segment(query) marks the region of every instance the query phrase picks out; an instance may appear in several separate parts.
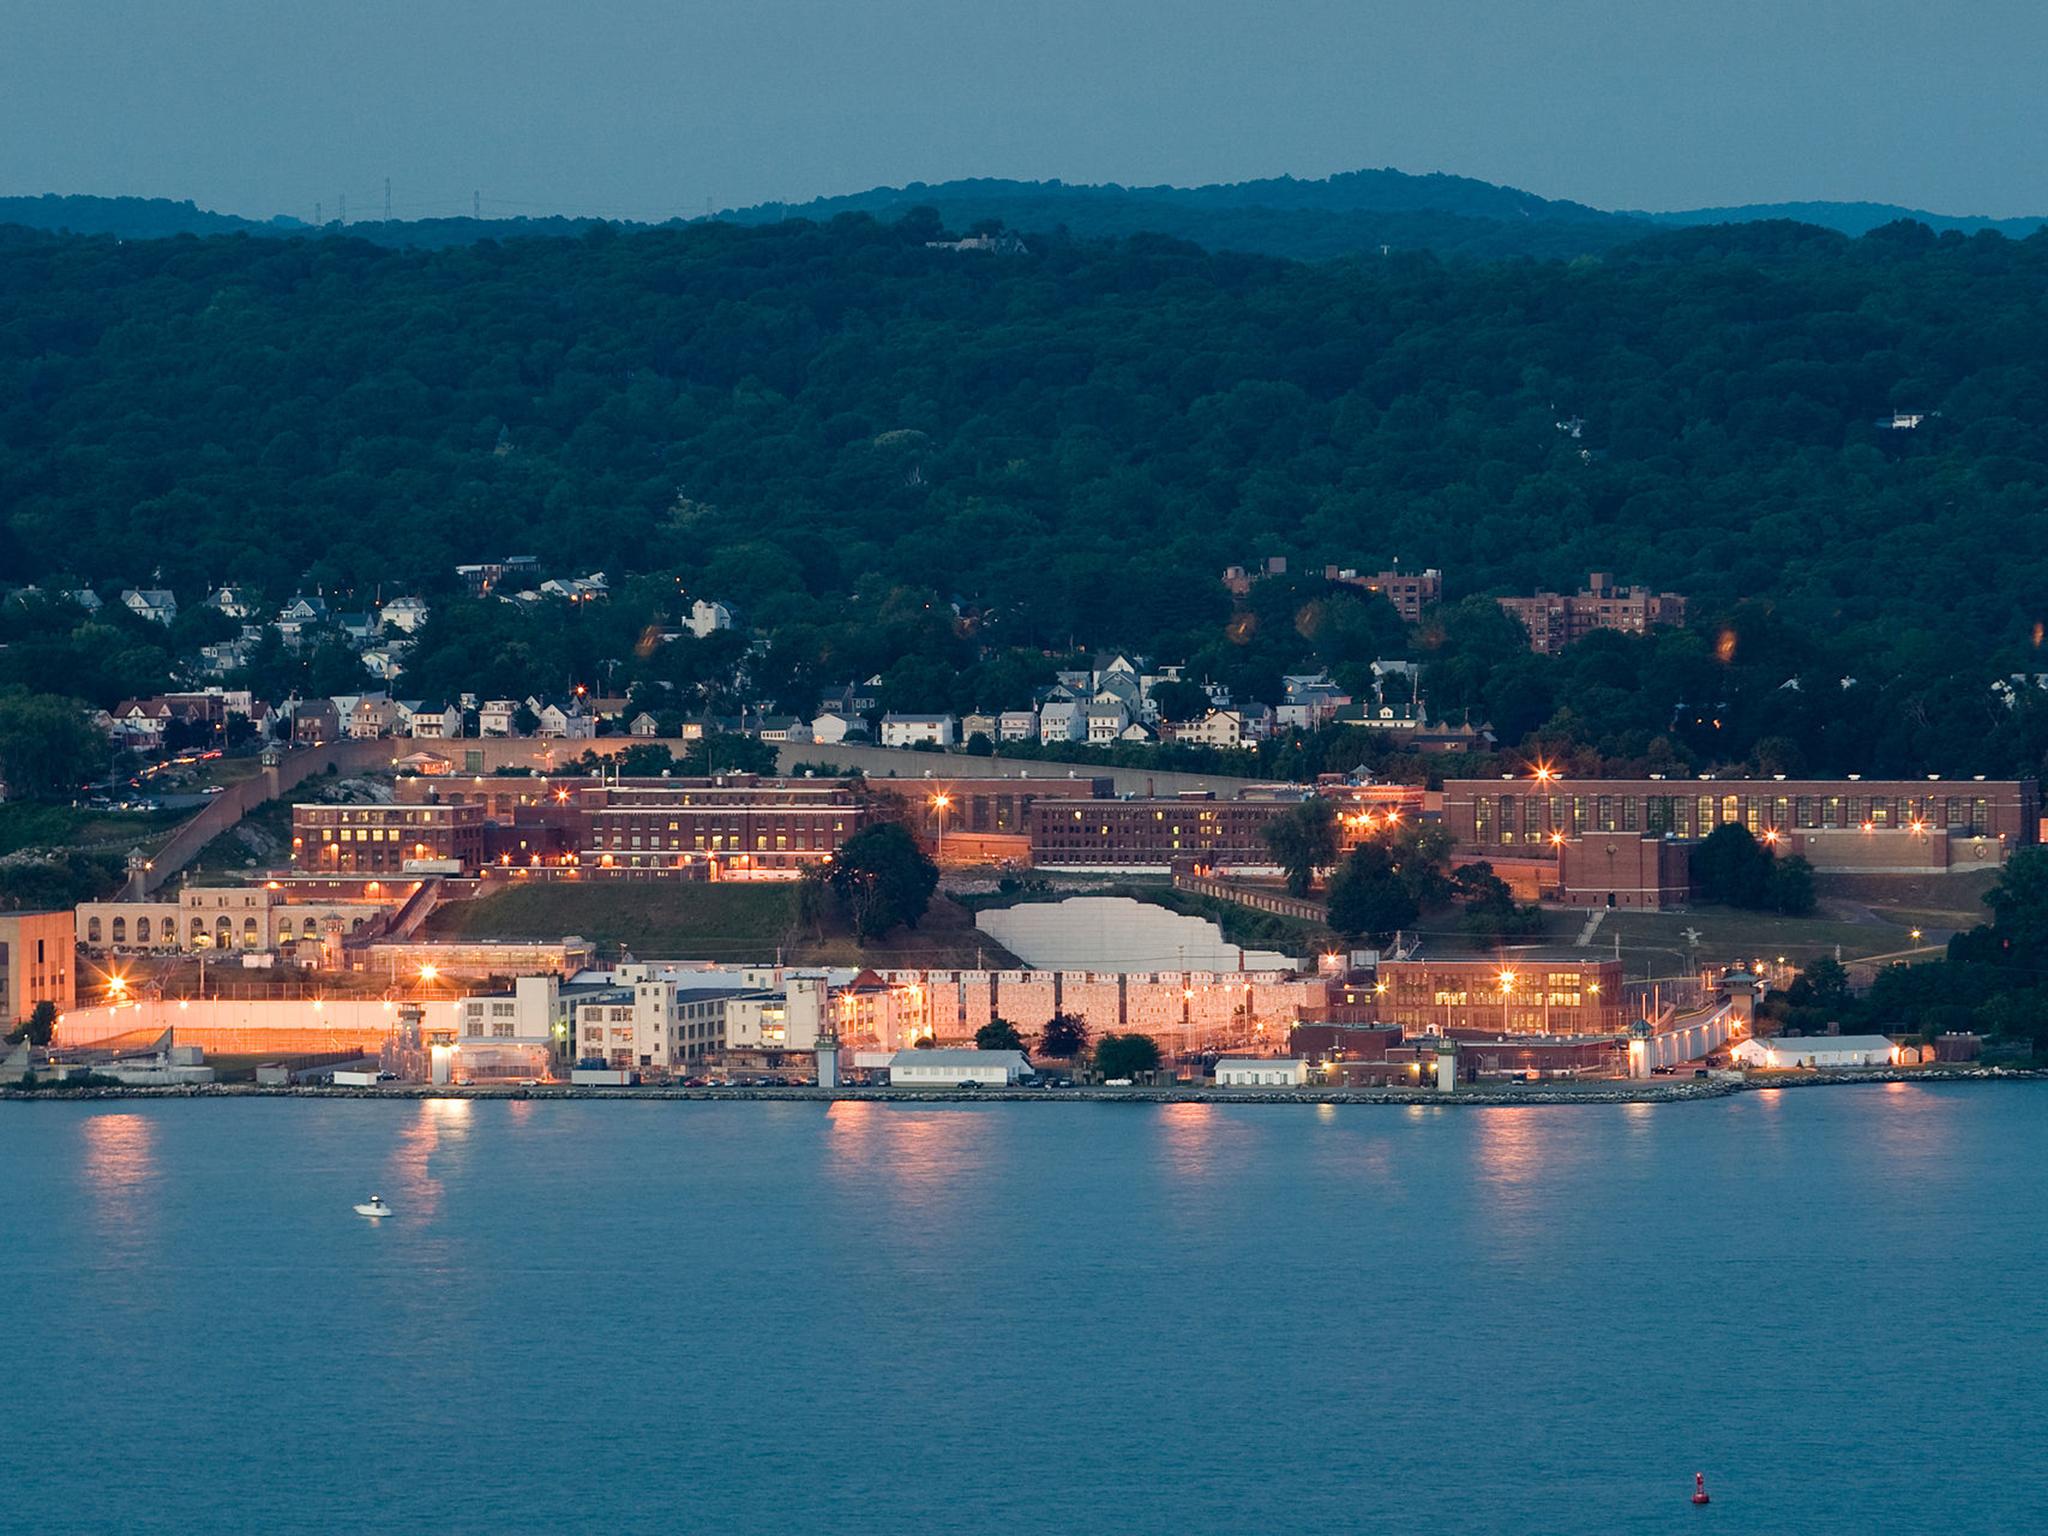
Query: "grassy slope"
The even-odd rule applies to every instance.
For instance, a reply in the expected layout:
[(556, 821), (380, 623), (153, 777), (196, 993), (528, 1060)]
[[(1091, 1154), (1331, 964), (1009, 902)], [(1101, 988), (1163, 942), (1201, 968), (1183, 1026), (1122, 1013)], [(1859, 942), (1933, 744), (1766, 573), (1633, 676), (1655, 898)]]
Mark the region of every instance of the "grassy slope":
[(155, 848), (190, 812), (181, 811), (134, 813), (93, 810), (29, 801), (0, 805), (0, 856), (26, 849), (78, 849), (126, 852), (130, 847)]

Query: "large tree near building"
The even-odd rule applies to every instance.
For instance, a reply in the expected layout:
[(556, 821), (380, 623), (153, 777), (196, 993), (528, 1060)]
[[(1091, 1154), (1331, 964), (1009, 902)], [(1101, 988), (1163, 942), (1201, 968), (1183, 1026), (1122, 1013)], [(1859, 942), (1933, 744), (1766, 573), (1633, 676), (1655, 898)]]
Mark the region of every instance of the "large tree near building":
[(1116, 1034), (1103, 1035), (1096, 1045), (1094, 1060), (1097, 1071), (1105, 1078), (1129, 1078), (1158, 1069), (1161, 1059), (1160, 1047), (1152, 1037), (1138, 1033)]
[(1026, 1051), (1026, 1045), (1016, 1026), (1007, 1020), (996, 1018), (978, 1029), (974, 1038), (976, 1049), (986, 1051)]
[(939, 882), (937, 867), (921, 852), (909, 831), (899, 823), (885, 822), (867, 827), (846, 840), (834, 860), (829, 882), (843, 904), (858, 940), (864, 944), (902, 926), (914, 927), (924, 914)]
[(1335, 863), (1338, 845), (1335, 805), (1329, 800), (1317, 794), (1264, 826), (1262, 835), (1284, 875), (1287, 889), (1296, 896), (1305, 895), (1311, 887), (1316, 871)]
[(5, 1036), (6, 1043), (14, 1044), (26, 1037), (31, 1044), (39, 1048), (48, 1048), (53, 1038), (58, 1015), (55, 1003), (45, 998), (35, 1004), (28, 1018)]
[(1037, 1052), (1044, 1057), (1071, 1061), (1087, 1048), (1088, 1030), (1085, 1021), (1078, 1016), (1057, 1012), (1048, 1021), (1041, 1032)]
[(1374, 839), (1355, 848), (1332, 877), (1328, 897), (1328, 920), (1332, 929), (1349, 940), (1365, 936), (1383, 944), (1395, 931), (1413, 924), (1420, 913), (1420, 904), (1386, 843)]

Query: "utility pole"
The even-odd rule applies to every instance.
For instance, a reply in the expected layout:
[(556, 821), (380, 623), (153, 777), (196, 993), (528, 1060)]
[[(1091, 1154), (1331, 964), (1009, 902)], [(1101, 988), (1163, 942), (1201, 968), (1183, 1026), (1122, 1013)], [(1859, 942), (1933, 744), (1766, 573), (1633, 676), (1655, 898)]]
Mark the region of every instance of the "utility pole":
[(323, 227), (323, 204), (318, 200), (316, 200), (314, 226), (317, 228)]
[(480, 189), (472, 191), (472, 218), (480, 219)]
[(383, 218), (386, 223), (391, 221), (392, 208), (391, 197), (391, 181), (387, 175), (384, 179), (384, 203)]
[(346, 201), (346, 193), (341, 193), (338, 200), (338, 224), (345, 229), (347, 220)]

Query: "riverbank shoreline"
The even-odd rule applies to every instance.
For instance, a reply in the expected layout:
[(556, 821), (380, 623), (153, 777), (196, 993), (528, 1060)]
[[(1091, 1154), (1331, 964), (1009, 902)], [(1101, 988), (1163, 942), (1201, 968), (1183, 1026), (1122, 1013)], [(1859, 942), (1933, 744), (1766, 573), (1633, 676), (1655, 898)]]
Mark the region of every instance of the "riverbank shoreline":
[(1907, 1083), (2048, 1081), (2048, 1068), (1979, 1067), (1761, 1072), (1726, 1078), (1678, 1081), (1469, 1085), (1448, 1092), (1424, 1087), (1263, 1089), (1202, 1087), (983, 1088), (797, 1087), (440, 1086), (402, 1083), (378, 1088), (299, 1085), (279, 1087), (248, 1084), (22, 1089), (0, 1088), (0, 1102), (57, 1102), (170, 1099), (475, 1100), (554, 1101), (611, 1100), (688, 1102), (1018, 1103), (1079, 1103), (1463, 1106), (1491, 1107), (1684, 1103), (1787, 1088)]

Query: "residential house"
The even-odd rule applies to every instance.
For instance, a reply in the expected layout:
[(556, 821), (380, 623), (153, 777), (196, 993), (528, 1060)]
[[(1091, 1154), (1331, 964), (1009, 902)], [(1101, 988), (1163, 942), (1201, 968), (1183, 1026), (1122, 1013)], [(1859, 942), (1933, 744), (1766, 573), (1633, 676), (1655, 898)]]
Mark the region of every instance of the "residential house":
[(101, 599), (89, 588), (82, 587), (59, 593), (59, 598), (89, 613), (97, 613), (103, 606)]
[(292, 739), (300, 744), (313, 745), (337, 739), (343, 734), (339, 712), (330, 700), (320, 699), (308, 701), (290, 701), (291, 731)]
[(603, 572), (594, 572), (585, 577), (552, 579), (542, 583), (539, 589), (540, 596), (563, 599), (572, 603), (600, 601), (609, 597), (608, 580)]
[(1039, 735), (1039, 720), (1036, 710), (1003, 711), (998, 718), (997, 740), (1003, 742), (1036, 740)]
[(867, 733), (865, 722), (861, 717), (836, 711), (825, 711), (814, 717), (811, 723), (812, 741), (822, 745), (834, 745), (851, 740), (865, 740)]
[(1121, 743), (1144, 744), (1156, 741), (1157, 735), (1154, 728), (1141, 722), (1131, 722), (1121, 731), (1115, 740)]
[(359, 650), (373, 644), (381, 634), (381, 626), (376, 614), (369, 612), (356, 612), (336, 615), (335, 622), (342, 635), (351, 645)]
[(171, 708), (162, 698), (122, 700), (110, 714), (110, 732), (124, 745), (137, 750), (153, 751), (161, 746), (164, 734), (173, 716)]
[(1332, 720), (1343, 705), (1350, 702), (1349, 698), (1327, 673), (1283, 676), (1283, 700), (1274, 712), (1276, 726), (1283, 728), (1316, 729)]
[(521, 701), (508, 699), (496, 699), (483, 702), (478, 709), (480, 735), (491, 737), (503, 737), (515, 734), (514, 720), (521, 706)]
[(657, 718), (652, 714), (643, 710), (634, 716), (628, 724), (627, 733), (637, 738), (652, 738), (660, 736), (660, 727)]
[(1244, 715), (1239, 710), (1213, 709), (1199, 720), (1183, 723), (1174, 728), (1173, 739), (1179, 742), (1223, 748), (1243, 748), (1250, 744), (1246, 738)]
[(403, 653), (398, 648), (387, 646), (375, 646), (361, 652), (361, 660), (365, 669), (372, 677), (389, 682), (397, 679), (405, 670), (401, 657)]
[(389, 734), (398, 716), (398, 707), (385, 694), (365, 694), (356, 698), (347, 715), (346, 724), (347, 734), (354, 739), (370, 739)]
[(998, 722), (994, 714), (977, 712), (961, 717), (960, 733), (963, 743), (970, 742), (979, 734), (991, 743), (997, 740)]
[(455, 569), (455, 574), (472, 596), (483, 596), (501, 587), (516, 588), (538, 575), (539, 559), (532, 555), (513, 555), (489, 562), (459, 565)]
[(1131, 721), (1131, 714), (1122, 701), (1114, 701), (1088, 704), (1084, 710), (1086, 741), (1092, 745), (1106, 745), (1114, 743)]
[(414, 705), (410, 712), (410, 735), (416, 739), (457, 739), (463, 735), (463, 714), (459, 706), (448, 702), (437, 701), (427, 704)]
[(401, 596), (383, 604), (378, 611), (378, 618), (385, 629), (398, 631), (410, 635), (415, 633), (425, 624), (430, 612), (429, 605), (417, 596)]
[(120, 600), (129, 610), (147, 621), (169, 626), (177, 618), (178, 606), (174, 593), (165, 589), (126, 589), (120, 595)]
[(320, 626), (328, 620), (328, 609), (323, 598), (316, 596), (309, 599), (300, 593), (279, 610), (274, 622), (284, 645), (296, 649)]
[(686, 623), (689, 632), (698, 639), (708, 638), (715, 631), (732, 629), (734, 621), (734, 610), (723, 602), (696, 599), (692, 604)]
[(950, 747), (956, 742), (957, 719), (949, 714), (885, 714), (881, 721), (881, 744), (885, 747), (909, 747), (922, 744)]
[(536, 705), (534, 700), (527, 701), (539, 720), (537, 735), (541, 737), (574, 740), (593, 739), (596, 734), (596, 719), (579, 700), (571, 699), (566, 701), (549, 701)]
[(860, 719), (875, 710), (879, 702), (879, 678), (870, 678), (866, 684), (849, 684), (842, 690), (825, 694), (820, 701), (820, 710), (844, 715), (851, 719)]
[(207, 604), (229, 618), (240, 621), (254, 618), (256, 611), (256, 597), (245, 589), (228, 586), (224, 586), (215, 590), (207, 599)]
[(1039, 739), (1042, 744), (1068, 743), (1085, 739), (1087, 724), (1083, 705), (1071, 699), (1054, 699), (1045, 703), (1039, 712)]

